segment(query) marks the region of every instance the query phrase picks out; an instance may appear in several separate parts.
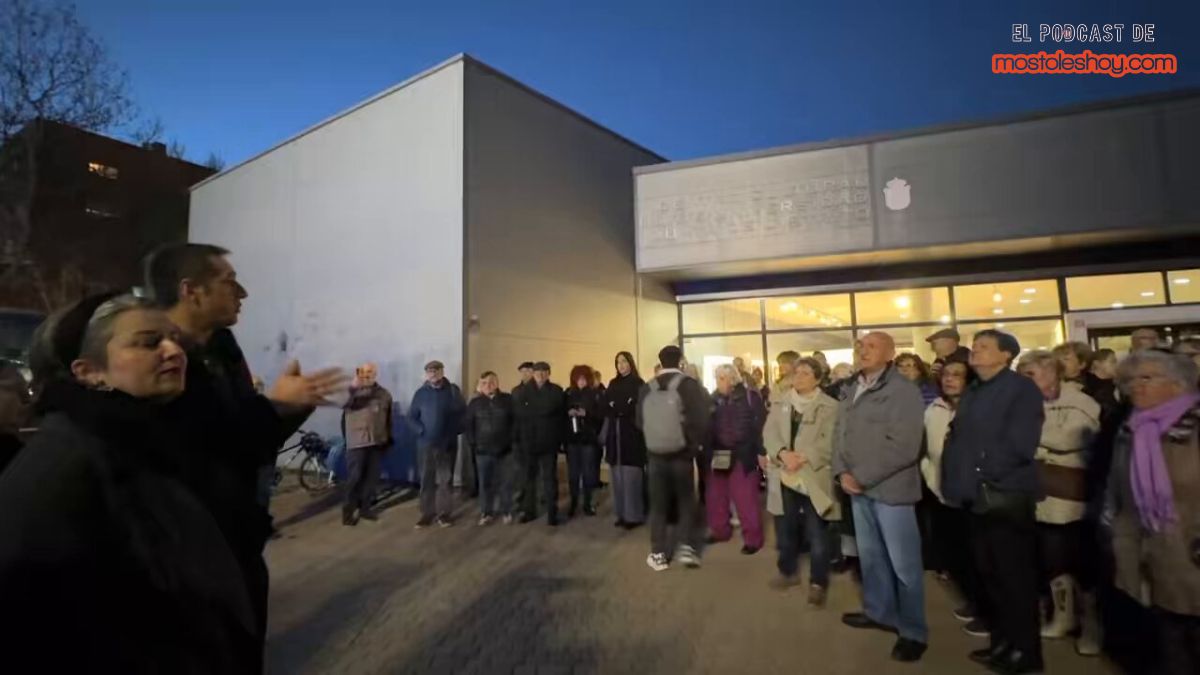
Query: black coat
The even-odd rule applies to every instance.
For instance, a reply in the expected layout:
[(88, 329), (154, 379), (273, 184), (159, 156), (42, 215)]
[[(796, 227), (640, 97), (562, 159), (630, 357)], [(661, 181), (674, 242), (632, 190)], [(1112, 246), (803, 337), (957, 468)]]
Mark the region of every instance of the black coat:
[(173, 408), (150, 405), (121, 394), (86, 391), (76, 385), (55, 385), (45, 393), (57, 399), (28, 445), (0, 478), (0, 622), (6, 672), (203, 673), (253, 673), (262, 668), (254, 616), (237, 561), (210, 512), (178, 476), (184, 464), (181, 429), (168, 424)]
[(572, 387), (566, 391), (566, 410), (567, 414), (572, 409), (581, 409), (586, 414), (578, 420), (579, 432), (572, 431), (571, 420), (568, 414), (565, 421), (566, 427), (566, 442), (571, 444), (584, 445), (598, 445), (601, 428), (603, 421), (603, 391), (595, 388), (580, 389), (576, 387)]
[(467, 446), (476, 454), (490, 456), (507, 455), (513, 445), (514, 427), (513, 397), (509, 394), (498, 393), (492, 398), (482, 395), (476, 397), (468, 404), (465, 416), (464, 431)]
[(555, 453), (561, 450), (565, 435), (565, 395), (562, 387), (550, 382), (540, 387), (532, 382), (519, 390), (514, 396), (514, 409), (522, 451), (534, 455), (541, 455)]
[(644, 438), (641, 431), (635, 424), (636, 411), (639, 395), (645, 383), (639, 376), (632, 374), (613, 378), (604, 394), (602, 401), (605, 408), (606, 422), (605, 443), (608, 464), (615, 466), (645, 467), (647, 460)]

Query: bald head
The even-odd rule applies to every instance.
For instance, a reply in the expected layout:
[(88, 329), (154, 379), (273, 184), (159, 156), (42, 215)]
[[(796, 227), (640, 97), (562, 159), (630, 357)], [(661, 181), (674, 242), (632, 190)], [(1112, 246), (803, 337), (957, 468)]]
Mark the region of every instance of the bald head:
[(377, 379), (378, 373), (377, 365), (371, 362), (365, 362), (356, 369), (356, 377), (357, 383), (361, 386), (370, 386), (375, 384)]
[(888, 333), (873, 331), (860, 338), (858, 348), (859, 366), (867, 373), (874, 373), (883, 369), (895, 356), (895, 341)]

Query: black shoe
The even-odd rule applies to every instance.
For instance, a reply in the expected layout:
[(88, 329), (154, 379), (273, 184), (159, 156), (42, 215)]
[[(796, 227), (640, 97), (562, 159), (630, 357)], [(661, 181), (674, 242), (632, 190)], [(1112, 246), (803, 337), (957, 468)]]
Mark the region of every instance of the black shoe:
[(637, 522), (626, 522), (623, 526), (627, 531), (631, 531), (640, 527), (645, 523)]
[(1009, 649), (997, 655), (987, 664), (989, 669), (1004, 675), (1030, 675), (1043, 672), (1044, 666), (1041, 655), (1022, 651), (1015, 649)]
[(415, 529), (419, 530), (429, 528), (434, 522), (434, 516), (422, 516), (415, 525)]
[(710, 545), (709, 546), (724, 542), (725, 540), (719, 539), (709, 533), (705, 540), (706, 545)]
[(967, 603), (960, 607), (954, 610), (953, 614), (956, 619), (962, 622), (967, 623), (977, 618), (977, 612), (972, 603)]
[(751, 547), (747, 545), (740, 550), (743, 555), (753, 555), (757, 553), (760, 549), (760, 548)]
[(590, 517), (598, 515), (594, 506), (585, 504), (583, 508), (583, 512), (585, 516), (589, 516)]
[(557, 527), (560, 523), (558, 518), (554, 515), (547, 516), (547, 522), (548, 526), (553, 527)]
[(358, 522), (358, 518), (352, 510), (350, 511), (343, 511), (342, 522), (343, 526), (355, 526)]
[(842, 616), (842, 622), (846, 625), (854, 628), (863, 629), (874, 629), (896, 634), (897, 629), (893, 627), (882, 624), (871, 619), (861, 612), (855, 613), (847, 613)]
[(569, 507), (567, 514), (568, 519), (573, 519), (576, 515), (578, 509), (576, 503), (572, 502)]
[(976, 637), (990, 637), (990, 630), (986, 622), (979, 618), (975, 618), (963, 626), (962, 630), (967, 634)]
[(972, 651), (969, 655), (970, 660), (983, 665), (988, 666), (999, 656), (1008, 652), (1010, 648), (1009, 643), (1003, 642), (987, 648)]
[(530, 514), (524, 514), (520, 519), (520, 524), (526, 524), (537, 520), (536, 515)]
[(359, 517), (364, 520), (371, 521), (378, 521), (378, 514), (372, 510), (368, 509), (362, 509), (359, 513)]
[(901, 662), (914, 662), (919, 661), (927, 648), (927, 644), (903, 638), (899, 638), (894, 647), (892, 653), (892, 659)]
[(614, 526), (620, 528), (627, 528), (628, 524), (624, 521), (619, 519), (615, 521)]

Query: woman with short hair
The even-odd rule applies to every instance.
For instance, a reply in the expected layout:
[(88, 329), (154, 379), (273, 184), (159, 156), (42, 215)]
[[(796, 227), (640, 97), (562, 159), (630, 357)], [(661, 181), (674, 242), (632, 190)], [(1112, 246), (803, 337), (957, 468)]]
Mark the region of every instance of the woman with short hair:
[(763, 546), (763, 535), (758, 497), (759, 487), (759, 458), (763, 453), (762, 432), (765, 419), (765, 406), (759, 393), (746, 385), (737, 369), (728, 363), (716, 368), (717, 386), (713, 396), (711, 439), (705, 449), (708, 471), (706, 510), (712, 542), (724, 542), (732, 537), (730, 503), (732, 499), (741, 523), (744, 546), (741, 553), (751, 555)]
[(907, 379), (917, 385), (921, 392), (924, 403), (927, 406), (937, 399), (939, 393), (937, 385), (932, 376), (929, 366), (923, 361), (919, 355), (912, 353), (904, 353), (897, 356), (894, 361), (895, 366), (898, 372)]

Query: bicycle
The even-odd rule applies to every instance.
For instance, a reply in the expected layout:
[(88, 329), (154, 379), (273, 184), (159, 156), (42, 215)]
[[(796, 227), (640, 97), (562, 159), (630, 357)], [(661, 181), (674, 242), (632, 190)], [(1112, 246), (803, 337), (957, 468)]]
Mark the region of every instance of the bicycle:
[(325, 464), (330, 452), (329, 446), (316, 432), (301, 432), (300, 438), (295, 444), (282, 448), (277, 454), (281, 456), (289, 452), (293, 453), (291, 457), (281, 465), (275, 467), (274, 484), (277, 488), (282, 481), (285, 468), (291, 468), (299, 458), (303, 457), (299, 464), (298, 479), (300, 486), (310, 493), (319, 493), (332, 487), (335, 482), (334, 471)]

